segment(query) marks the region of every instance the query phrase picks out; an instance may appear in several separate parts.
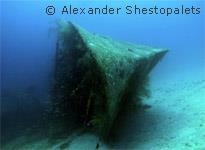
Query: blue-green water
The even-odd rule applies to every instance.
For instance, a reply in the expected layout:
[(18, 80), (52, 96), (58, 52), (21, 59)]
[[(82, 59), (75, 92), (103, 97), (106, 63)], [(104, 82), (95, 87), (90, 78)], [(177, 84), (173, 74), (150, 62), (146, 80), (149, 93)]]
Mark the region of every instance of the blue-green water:
[[(56, 0), (50, 1), (22, 1), (2, 0), (1, 3), (1, 137), (2, 147), (6, 146), (9, 142), (25, 135), (25, 131), (32, 127), (44, 117), (43, 114), (49, 103), (49, 89), (52, 78), (53, 67), (55, 58), (56, 35), (55, 28), (56, 22), (60, 19), (68, 20), (80, 25), (89, 31), (103, 35), (109, 36), (115, 39), (145, 45), (162, 48), (167, 48), (170, 50), (164, 58), (153, 70), (150, 75), (150, 87), (153, 96), (145, 102), (152, 106), (145, 114), (139, 115), (132, 114), (130, 118), (124, 118), (125, 125), (119, 128), (114, 141), (110, 144), (113, 148), (120, 149), (188, 149), (205, 148), (205, 116), (204, 112), (205, 108), (205, 90), (205, 21), (205, 3), (203, 0), (182, 2), (176, 1), (137, 1), (133, 2), (129, 1), (124, 2), (110, 1), (60, 1)], [(180, 8), (183, 6), (189, 8), (193, 7), (200, 8), (200, 14), (172, 14), (168, 16), (164, 14), (137, 14), (130, 15), (125, 13), (125, 6), (135, 6), (148, 8), (156, 6), (162, 8)], [(111, 7), (118, 7), (122, 8), (121, 14), (107, 15), (78, 15), (62, 14), (62, 7), (69, 6), (81, 8), (98, 7), (102, 8), (106, 6)], [(55, 6), (55, 15), (48, 15), (45, 13), (47, 6)]]

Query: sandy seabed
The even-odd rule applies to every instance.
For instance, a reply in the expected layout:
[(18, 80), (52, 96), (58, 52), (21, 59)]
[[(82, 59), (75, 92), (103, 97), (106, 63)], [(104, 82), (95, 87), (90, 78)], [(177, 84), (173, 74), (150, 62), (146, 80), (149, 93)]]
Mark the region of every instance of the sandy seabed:
[(195, 76), (184, 74), (184, 76), (172, 78), (158, 82), (156, 81), (151, 83), (151, 90), (152, 96), (145, 103), (151, 105), (151, 108), (146, 110), (144, 113), (130, 114), (128, 115), (131, 116), (124, 121), (125, 125), (121, 128), (116, 140), (118, 142), (113, 145), (115, 149), (126, 149), (149, 150), (205, 150), (205, 76)]
[(107, 149), (138, 150), (205, 150), (205, 76), (188, 76), (186, 73), (184, 76), (161, 80), (161, 81), (151, 81), (150, 87), (152, 95), (145, 103), (151, 106), (142, 112), (127, 112), (127, 114), (121, 117), (120, 125), (114, 133), (113, 138), (109, 145), (104, 144), (97, 139), (94, 135), (84, 134), (80, 136), (76, 136), (73, 140), (66, 144), (70, 138), (57, 141), (52, 146), (48, 139), (39, 139), (34, 136), (35, 141), (30, 139), (27, 143), (29, 138), (24, 136), (18, 138), (10, 142), (2, 148), (8, 150), (14, 149), (17, 150), (32, 150), (39, 149), (37, 150), (55, 149), (84, 150), (95, 150), (96, 148), (96, 144), (99, 143), (99, 147), (97, 149)]

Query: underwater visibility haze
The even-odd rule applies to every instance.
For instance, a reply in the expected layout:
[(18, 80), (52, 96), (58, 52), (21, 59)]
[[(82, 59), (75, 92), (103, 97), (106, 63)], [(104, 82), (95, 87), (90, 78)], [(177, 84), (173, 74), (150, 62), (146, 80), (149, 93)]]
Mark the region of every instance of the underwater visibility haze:
[[(204, 0), (192, 1), (128, 1), (124, 2), (108, 1), (24, 1), (4, 0), (0, 2), (1, 16), (1, 130), (1, 149), (5, 150), (54, 149), (71, 149), (76, 150), (85, 149), (94, 150), (101, 149), (166, 150), (183, 150), (205, 149), (205, 18), (204, 10), (205, 4)], [(156, 7), (163, 8), (182, 8), (182, 4), (185, 8), (196, 8), (200, 12), (196, 14), (126, 14), (124, 8), (128, 6), (144, 8)], [(71, 4), (73, 8), (92, 8), (99, 7), (120, 8), (125, 13), (103, 14), (61, 14), (64, 6), (70, 7)], [(55, 7), (55, 14), (49, 15), (46, 10), (49, 5)]]

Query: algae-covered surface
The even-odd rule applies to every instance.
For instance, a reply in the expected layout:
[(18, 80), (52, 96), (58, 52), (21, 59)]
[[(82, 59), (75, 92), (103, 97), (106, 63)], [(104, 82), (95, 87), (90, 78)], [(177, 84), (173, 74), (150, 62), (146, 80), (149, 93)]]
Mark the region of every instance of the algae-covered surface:
[(163, 57), (167, 53), (168, 49), (155, 48), (117, 41), (110, 38), (91, 33), (80, 27), (70, 22), (62, 22), (59, 27), (59, 37), (56, 50), (55, 75), (55, 81), (52, 95), (54, 100), (53, 112), (57, 111), (64, 121), (69, 119), (65, 116), (74, 116), (74, 121), (83, 126), (89, 126), (91, 130), (93, 130), (101, 136), (107, 136), (114, 121), (123, 106), (132, 101), (138, 101), (137, 97), (142, 96), (142, 91), (147, 79), (148, 74)]

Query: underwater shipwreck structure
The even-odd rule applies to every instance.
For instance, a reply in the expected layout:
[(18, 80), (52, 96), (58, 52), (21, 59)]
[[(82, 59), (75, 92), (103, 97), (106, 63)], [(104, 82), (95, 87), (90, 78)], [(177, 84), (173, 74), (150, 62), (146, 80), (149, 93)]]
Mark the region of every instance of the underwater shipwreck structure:
[(73, 121), (77, 122), (80, 126), (100, 135), (104, 137), (108, 135), (111, 128), (121, 108), (125, 106), (125, 104), (136, 99), (139, 93), (138, 91), (144, 82), (143, 81), (147, 78), (148, 74), (162, 57), (166, 54), (167, 50), (154, 48), (116, 41), (110, 38), (91, 33), (80, 27), (70, 22), (66, 22), (59, 28), (59, 36), (57, 44), (55, 68), (55, 78), (53, 90), (53, 111), (58, 112), (59, 116), (61, 116), (63, 121), (66, 121), (66, 117), (72, 116)]

